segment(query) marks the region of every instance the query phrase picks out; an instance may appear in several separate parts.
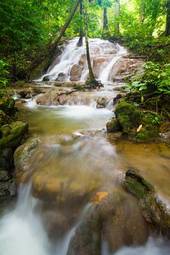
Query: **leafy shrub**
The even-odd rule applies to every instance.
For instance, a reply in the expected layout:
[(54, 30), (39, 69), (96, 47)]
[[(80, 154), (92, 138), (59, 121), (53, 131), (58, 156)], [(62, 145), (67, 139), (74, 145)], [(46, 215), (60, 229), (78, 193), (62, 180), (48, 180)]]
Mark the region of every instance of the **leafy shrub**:
[(9, 73), (8, 69), (8, 65), (4, 60), (0, 59), (0, 97), (3, 97), (6, 92), (5, 93), (6, 89), (6, 88), (8, 84), (8, 77)]
[(144, 73), (140, 79), (129, 84), (129, 87), (130, 91), (135, 92), (140, 92), (142, 96), (143, 95), (147, 93), (151, 93), (162, 94), (170, 95), (170, 64), (161, 65), (150, 61), (151, 62), (147, 62), (144, 67)]

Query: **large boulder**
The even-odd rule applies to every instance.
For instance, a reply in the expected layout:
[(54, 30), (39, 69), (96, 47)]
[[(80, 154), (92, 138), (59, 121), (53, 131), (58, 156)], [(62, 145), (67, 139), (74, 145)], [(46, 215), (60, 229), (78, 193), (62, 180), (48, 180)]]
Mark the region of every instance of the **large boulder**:
[[(100, 192), (97, 196), (99, 199), (93, 201), (88, 207), (82, 217), (80, 222), (70, 243), (67, 255), (74, 255), (78, 254), (83, 255), (97, 255), (101, 254), (101, 249), (103, 241), (107, 243), (111, 254), (123, 246), (128, 245), (140, 245), (146, 242), (149, 233), (147, 225), (141, 213), (137, 203), (135, 199), (121, 190), (115, 189), (109, 194), (105, 192)], [(138, 235), (135, 233), (138, 232)]]
[(115, 110), (115, 115), (117, 120), (122, 128), (123, 133), (127, 134), (133, 129), (138, 127), (140, 123), (141, 119), (141, 113), (137, 107), (134, 104), (126, 102), (127, 101), (122, 100), (117, 106)]

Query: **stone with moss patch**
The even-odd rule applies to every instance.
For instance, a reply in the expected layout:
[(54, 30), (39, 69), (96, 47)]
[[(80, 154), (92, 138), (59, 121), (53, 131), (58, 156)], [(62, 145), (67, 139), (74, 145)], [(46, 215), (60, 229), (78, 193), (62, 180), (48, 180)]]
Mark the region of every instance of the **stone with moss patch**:
[(116, 107), (115, 112), (115, 114), (116, 118), (114, 118), (109, 122), (107, 124), (107, 131), (110, 132), (115, 132), (120, 131), (128, 136), (128, 138), (136, 141), (141, 142), (151, 141), (158, 137), (159, 137), (159, 132), (161, 121), (161, 117), (157, 113), (149, 111), (145, 112), (143, 111), (137, 106), (132, 103), (126, 102), (125, 100), (121, 100)]
[(1, 150), (5, 148), (15, 148), (20, 145), (21, 142), (25, 134), (28, 130), (28, 124), (21, 121), (15, 121), (17, 122), (12, 122), (11, 124), (7, 126), (3, 126), (1, 127), (1, 131), (3, 134), (2, 138), (0, 140), (0, 148)]
[(134, 104), (127, 102), (123, 100), (121, 100), (118, 104), (115, 111), (116, 118), (118, 121), (122, 129), (122, 132), (127, 134), (134, 128), (138, 127), (139, 123), (140, 125), (141, 117), (141, 113), (139, 109)]
[(130, 193), (138, 199), (140, 208), (141, 208), (144, 217), (146, 221), (150, 224), (151, 224), (154, 229), (170, 238), (170, 215), (165, 205), (157, 198), (156, 193), (152, 185), (148, 182), (140, 175), (134, 170), (128, 170), (126, 173), (125, 179), (123, 183), (123, 187)]

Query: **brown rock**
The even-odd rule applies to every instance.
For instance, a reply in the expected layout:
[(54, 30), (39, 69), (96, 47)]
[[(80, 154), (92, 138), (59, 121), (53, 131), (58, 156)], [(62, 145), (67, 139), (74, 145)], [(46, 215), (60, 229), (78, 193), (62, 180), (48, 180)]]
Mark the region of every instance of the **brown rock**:
[(81, 77), (82, 69), (83, 69), (82, 66), (76, 64), (72, 66), (70, 73), (70, 80), (73, 81), (79, 81)]

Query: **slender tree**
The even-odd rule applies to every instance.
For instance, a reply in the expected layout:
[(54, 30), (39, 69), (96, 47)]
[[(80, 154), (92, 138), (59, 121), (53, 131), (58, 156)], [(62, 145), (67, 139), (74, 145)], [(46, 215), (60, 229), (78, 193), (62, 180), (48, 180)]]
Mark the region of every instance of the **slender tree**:
[(107, 31), (108, 29), (108, 18), (107, 11), (107, 7), (104, 7), (103, 10), (103, 31)]
[(83, 35), (84, 37), (83, 28), (83, 4), (82, 0), (78, 1), (80, 2), (80, 25), (79, 36), (79, 40), (77, 44), (78, 47), (81, 47), (83, 43)]
[(89, 75), (87, 80), (86, 83), (89, 87), (94, 88), (101, 86), (101, 85), (95, 78), (92, 67), (90, 53), (89, 45), (88, 34), (88, 21), (87, 12), (85, 4), (83, 6), (83, 13), (84, 29), (85, 39), (86, 49), (87, 63), (88, 65)]

